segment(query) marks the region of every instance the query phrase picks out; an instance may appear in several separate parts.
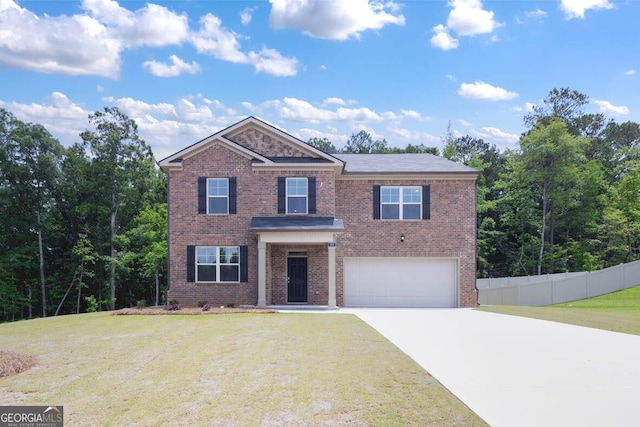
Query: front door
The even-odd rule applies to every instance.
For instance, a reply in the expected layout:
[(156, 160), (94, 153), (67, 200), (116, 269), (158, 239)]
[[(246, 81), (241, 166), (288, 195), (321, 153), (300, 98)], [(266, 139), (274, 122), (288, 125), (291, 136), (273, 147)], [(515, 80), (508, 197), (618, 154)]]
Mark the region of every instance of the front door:
[(307, 257), (290, 257), (288, 261), (287, 271), (288, 275), (288, 285), (287, 294), (289, 303), (304, 303), (308, 302), (307, 266)]

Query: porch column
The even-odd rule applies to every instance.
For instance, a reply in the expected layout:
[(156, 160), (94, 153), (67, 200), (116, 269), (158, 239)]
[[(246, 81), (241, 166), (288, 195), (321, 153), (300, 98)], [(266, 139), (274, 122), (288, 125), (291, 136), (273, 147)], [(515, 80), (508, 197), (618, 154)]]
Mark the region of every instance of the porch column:
[(266, 243), (259, 240), (258, 245), (258, 307), (266, 307)]
[(336, 307), (336, 279), (335, 256), (335, 250), (336, 242), (329, 242), (328, 245), (328, 307)]

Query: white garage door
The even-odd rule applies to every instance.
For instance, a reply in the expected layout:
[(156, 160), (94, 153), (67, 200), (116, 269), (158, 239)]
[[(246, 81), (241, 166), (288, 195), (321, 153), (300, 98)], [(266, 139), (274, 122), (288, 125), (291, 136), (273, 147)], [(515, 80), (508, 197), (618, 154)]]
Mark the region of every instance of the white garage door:
[(457, 261), (452, 259), (406, 258), (344, 258), (344, 304), (348, 307), (457, 307)]

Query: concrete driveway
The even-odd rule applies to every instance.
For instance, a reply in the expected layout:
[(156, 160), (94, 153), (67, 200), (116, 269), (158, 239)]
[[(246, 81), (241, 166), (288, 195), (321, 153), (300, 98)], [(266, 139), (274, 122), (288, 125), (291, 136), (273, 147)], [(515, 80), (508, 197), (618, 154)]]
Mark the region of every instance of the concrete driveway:
[(340, 309), (341, 313), (353, 313), (377, 330), (412, 358), (493, 427), (534, 426), (640, 426), (640, 336), (629, 335), (576, 326), (465, 309)]

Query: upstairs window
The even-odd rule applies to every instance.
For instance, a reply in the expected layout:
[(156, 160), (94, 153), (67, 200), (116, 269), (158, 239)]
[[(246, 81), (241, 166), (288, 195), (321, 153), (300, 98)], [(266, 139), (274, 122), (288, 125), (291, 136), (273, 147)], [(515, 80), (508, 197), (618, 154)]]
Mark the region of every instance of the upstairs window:
[(198, 214), (222, 215), (237, 214), (237, 181), (236, 177), (222, 178), (216, 178), (198, 177)]
[(207, 214), (223, 214), (225, 215), (229, 213), (228, 209), (229, 203), (229, 181), (225, 178), (209, 178), (207, 181)]
[(277, 178), (277, 210), (278, 214), (316, 214), (316, 176), (304, 177), (285, 177), (281, 176)]
[(418, 220), (422, 218), (422, 187), (418, 186), (404, 187), (381, 186), (380, 191), (380, 218), (390, 220)]
[(291, 214), (308, 214), (308, 182), (307, 178), (287, 178), (286, 181), (286, 213)]

